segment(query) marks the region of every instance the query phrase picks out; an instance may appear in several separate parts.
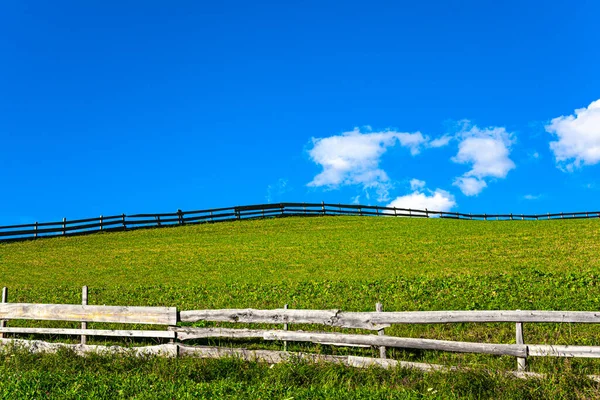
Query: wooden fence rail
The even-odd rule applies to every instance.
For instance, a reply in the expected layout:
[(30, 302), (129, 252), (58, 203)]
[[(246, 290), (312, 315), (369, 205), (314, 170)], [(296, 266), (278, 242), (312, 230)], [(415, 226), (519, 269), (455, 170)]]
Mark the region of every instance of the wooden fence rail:
[(185, 322), (211, 321), (218, 322), (269, 323), (302, 323), (317, 324), (349, 328), (358, 328), (378, 330), (393, 324), (428, 324), (451, 323), (490, 323), (494, 322), (561, 323), (600, 323), (600, 312), (570, 311), (549, 311), (527, 310), (506, 311), (500, 310), (478, 311), (419, 311), (397, 312), (345, 312), (338, 310), (303, 310), (283, 309), (267, 310), (245, 309), (224, 309), (222, 310), (197, 310), (180, 312), (180, 321)]
[(564, 219), (600, 218), (600, 211), (536, 214), (477, 214), (389, 207), (323, 203), (290, 203), (262, 204), (200, 210), (184, 211), (179, 210), (173, 213), (167, 213), (101, 216), (94, 218), (71, 220), (64, 219), (60, 221), (17, 225), (0, 226), (0, 241), (27, 240), (48, 237), (89, 234), (104, 231), (119, 231), (139, 228), (164, 227), (189, 224), (287, 216), (323, 216), (344, 215), (422, 218), (438, 217), (465, 220), (539, 220)]
[[(170, 355), (185, 341), (210, 338), (256, 338), (268, 341), (299, 342), (317, 343), (326, 345), (379, 348), (381, 361), (386, 358), (386, 348), (400, 348), (475, 353), (512, 356), (517, 358), (517, 370), (525, 371), (527, 358), (541, 356), (600, 358), (600, 346), (583, 346), (526, 344), (523, 335), (524, 323), (600, 323), (600, 312), (520, 310), (510, 311), (499, 310), (477, 311), (411, 311), (407, 312), (383, 311), (382, 303), (377, 303), (375, 312), (348, 312), (337, 310), (301, 310), (284, 308), (269, 310), (247, 309), (195, 310), (179, 311), (174, 307), (135, 307), (87, 305), (88, 297), (87, 286), (82, 289), (82, 304), (54, 304), (10, 303), (8, 299), (8, 290), (4, 287), (0, 313), (0, 345), (11, 343), (24, 343), (14, 335), (61, 335), (82, 336), (81, 351), (111, 350), (107, 347), (86, 345), (88, 336), (131, 338), (147, 338), (170, 340), (169, 344), (148, 347), (135, 350), (142, 353), (159, 353), (165, 351)], [(449, 323), (514, 323), (516, 330), (515, 343), (481, 343), (388, 336), (382, 330), (394, 324), (445, 324)], [(212, 328), (201, 328), (177, 325), (181, 322), (190, 323), (198, 321), (282, 325), (284, 329)], [(80, 329), (63, 328), (13, 327), (6, 326), (10, 320), (35, 320), (85, 322)], [(312, 324), (343, 328), (357, 328), (376, 331), (376, 335), (339, 332), (317, 332), (295, 331), (289, 328), (291, 324)], [(87, 329), (87, 324), (99, 322), (159, 325), (164, 330), (124, 329)], [(60, 344), (43, 342), (35, 345), (37, 349), (54, 349)], [(194, 353), (193, 346), (184, 346), (186, 353)], [(205, 351), (199, 348), (199, 354)]]

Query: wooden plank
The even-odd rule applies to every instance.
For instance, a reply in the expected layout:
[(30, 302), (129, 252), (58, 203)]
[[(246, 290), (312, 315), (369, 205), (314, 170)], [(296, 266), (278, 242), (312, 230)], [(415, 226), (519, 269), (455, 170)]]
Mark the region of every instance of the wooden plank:
[(340, 356), (326, 355), (307, 353), (293, 353), (281, 351), (261, 350), (251, 350), (235, 348), (227, 348), (204, 346), (188, 346), (179, 344), (179, 354), (183, 356), (190, 356), (204, 358), (236, 358), (248, 361), (252, 361), (265, 362), (271, 364), (281, 363), (299, 359), (311, 362), (327, 362), (340, 363), (344, 364), (347, 359), (347, 356)]
[(529, 352), (529, 356), (543, 356), (541, 357), (549, 356), (553, 357), (594, 358), (600, 358), (600, 346), (579, 346), (557, 345), (528, 345)]
[(524, 322), (567, 323), (600, 323), (600, 312), (570, 311), (549, 311), (527, 310), (504, 311), (502, 310), (483, 310), (479, 311), (422, 311), (400, 312), (365, 313), (340, 313), (340, 318), (358, 319), (375, 324), (391, 324), (412, 323), (419, 324), (430, 323), (434, 324), (439, 323), (463, 323)]
[[(7, 287), (3, 287), (2, 292), (2, 297), (1, 302), (3, 303), (7, 303), (8, 301), (8, 289)], [(6, 320), (1, 320), (0, 318), (0, 328), (4, 328), (6, 325)], [(5, 337), (3, 333), (0, 333), (0, 339)]]
[(180, 320), (184, 322), (210, 321), (219, 322), (264, 323), (280, 324), (285, 323), (292, 323), (317, 324), (350, 328), (359, 328), (373, 330), (377, 330), (390, 326), (388, 325), (373, 324), (366, 320), (362, 321), (360, 320), (347, 318), (343, 319), (339, 318), (340, 310), (309, 310), (281, 309), (267, 310), (245, 309), (224, 309), (222, 310), (202, 310), (180, 311)]
[[(253, 329), (218, 328), (204, 328), (182, 327), (169, 327), (168, 329), (177, 333), (177, 339), (181, 341), (208, 338), (257, 338), (264, 339), (273, 330)], [(324, 342), (320, 344), (348, 347), (355, 347), (368, 348), (372, 346), (368, 345), (359, 345), (346, 343)]]
[(245, 309), (225, 309), (221, 310), (196, 310), (180, 312), (182, 322), (210, 321), (223, 322), (264, 323), (280, 324), (285, 323), (308, 323), (332, 326), (378, 330), (385, 328), (392, 324), (428, 324), (451, 323), (534, 322), (557, 323), (600, 323), (600, 312), (572, 311), (545, 311), (529, 310), (511, 311), (493, 310), (471, 311), (418, 311), (396, 312), (343, 312), (339, 310), (307, 310), (281, 309), (267, 310)]
[(80, 355), (91, 354), (119, 354), (139, 356), (144, 356), (153, 355), (167, 357), (177, 357), (178, 347), (176, 344), (165, 344), (152, 346), (134, 347), (91, 345), (52, 343), (36, 340), (8, 339), (0, 339), (0, 347), (11, 349), (15, 347), (27, 350), (33, 353), (54, 353), (61, 349), (67, 348), (72, 349), (75, 353)]
[(163, 338), (172, 339), (176, 338), (176, 332), (170, 331), (138, 330), (108, 330), (86, 329), (48, 328), (6, 327), (8, 328), (0, 328), (0, 332), (6, 333), (35, 334), (64, 335), (77, 335), (96, 336), (119, 337), (131, 337), (154, 338)]
[(59, 321), (131, 323), (166, 325), (176, 325), (177, 321), (177, 311), (175, 307), (139, 307), (82, 305), (41, 304), (19, 303), (8, 303), (6, 304), (0, 304), (0, 319), (54, 320)]
[(167, 328), (171, 331), (177, 333), (177, 338), (182, 341), (194, 339), (213, 338), (263, 338), (266, 332), (270, 330), (254, 329), (243, 329), (221, 328), (204, 328), (182, 327), (176, 327), (174, 326)]
[(401, 368), (416, 369), (427, 372), (437, 371), (446, 372), (457, 370), (459, 369), (457, 367), (434, 364), (400, 361), (388, 359), (374, 358), (358, 356), (348, 356), (347, 365), (358, 368), (369, 368), (375, 366), (387, 369), (400, 367)]
[[(524, 345), (523, 327), (523, 324), (519, 322), (520, 323), (516, 323), (516, 344)], [(517, 358), (517, 370), (520, 371), (525, 371), (526, 369), (526, 358), (524, 357), (521, 357)]]
[[(288, 329), (288, 324), (286, 323), (284, 323), (283, 328), (284, 331), (287, 331)], [(284, 351), (287, 351), (287, 341), (284, 341)], [(286, 311), (289, 308), (287, 303), (286, 305), (285, 303), (284, 308)]]
[(298, 359), (311, 362), (323, 362), (338, 363), (357, 368), (369, 368), (375, 366), (386, 369), (397, 368), (417, 369), (426, 372), (436, 371), (447, 372), (458, 370), (457, 367), (433, 364), (401, 361), (394, 360), (356, 356), (339, 356), (304, 353), (291, 353), (279, 351), (261, 350), (254, 350), (200, 346), (188, 346), (179, 344), (179, 354), (189, 356), (204, 358), (236, 358), (251, 361), (265, 362), (271, 364), (287, 362)]
[(363, 345), (432, 350), (500, 355), (508, 355), (520, 357), (526, 356), (528, 347), (521, 345), (476, 343), (414, 338), (403, 338), (388, 336), (364, 335), (302, 332), (296, 331), (292, 332), (288, 331), (271, 331), (263, 337), (266, 340), (276, 340), (307, 341), (315, 343), (341, 343)]
[[(380, 353), (380, 358), (385, 359), (387, 358), (385, 346), (381, 346), (379, 347)], [(376, 304), (376, 311), (379, 312), (383, 312), (383, 308), (382, 303), (378, 302)], [(385, 335), (384, 329), (381, 329), (377, 331), (379, 333), (377, 334), (381, 336)]]
[(172, 329), (177, 332), (178, 340), (184, 340), (213, 337), (242, 338), (261, 338), (265, 340), (283, 340), (324, 344), (347, 345), (380, 346), (436, 350), (458, 352), (466, 352), (501, 355), (509, 355), (522, 357), (527, 354), (527, 347), (522, 345), (461, 342), (414, 338), (404, 338), (388, 336), (348, 334), (274, 330), (232, 329), (224, 328), (193, 328), (177, 327)]
[[(83, 285), (82, 290), (82, 305), (88, 305), (88, 287)], [(84, 334), (81, 337), (81, 344), (83, 345), (87, 344), (87, 338)], [(83, 330), (87, 329), (87, 322), (85, 321), (81, 323), (81, 329)]]
[(204, 346), (188, 346), (179, 344), (179, 355), (206, 358), (236, 358), (251, 361), (265, 362), (271, 364), (281, 363), (298, 360), (298, 359), (311, 362), (322, 362), (339, 363), (353, 367), (364, 368), (376, 365), (386, 368), (393, 368), (399, 366), (405, 368), (411, 368), (422, 369), (428, 371), (448, 368), (443, 366), (431, 366), (430, 364), (406, 362), (391, 360), (383, 360), (365, 357), (324, 355), (320, 354), (306, 353), (293, 353), (282, 351), (260, 350), (253, 350)]

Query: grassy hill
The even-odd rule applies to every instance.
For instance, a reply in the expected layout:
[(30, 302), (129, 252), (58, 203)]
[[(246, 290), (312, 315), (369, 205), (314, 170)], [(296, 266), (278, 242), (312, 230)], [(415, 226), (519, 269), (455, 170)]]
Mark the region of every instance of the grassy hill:
[[(291, 308), (338, 308), (346, 310), (373, 310), (375, 302), (382, 301), (385, 310), (514, 309), (596, 310), (600, 307), (600, 220), (508, 221), (458, 221), (454, 220), (350, 217), (317, 217), (313, 218), (283, 218), (199, 225), (0, 244), (0, 286), (10, 287), (10, 301), (39, 302), (79, 302), (81, 285), (90, 286), (90, 304), (151, 305), (176, 306), (180, 309), (235, 307), (273, 308), (288, 303)], [(514, 343), (514, 326), (510, 324), (457, 324), (444, 326), (396, 326), (386, 330), (388, 334), (456, 340)], [(600, 345), (599, 329), (595, 326), (559, 324), (530, 324), (525, 327), (525, 341), (542, 343)], [(514, 369), (515, 358), (394, 350), (391, 355), (400, 359), (460, 365), (484, 365), (499, 369)], [(600, 364), (593, 360), (535, 359), (530, 364), (534, 371), (551, 372), (566, 365), (578, 372), (600, 373)], [(345, 353), (353, 350), (315, 346), (313, 350), (329, 353)], [(273, 347), (279, 344), (249, 343), (249, 347)]]
[(382, 301), (387, 310), (424, 309), (521, 308), (597, 310), (600, 306), (597, 275), (600, 270), (600, 220), (544, 221), (470, 221), (351, 217), (319, 217), (315, 218), (287, 218), (198, 225), (0, 244), (0, 285), (11, 288), (11, 300), (46, 301), (75, 301), (82, 285), (90, 286), (92, 302), (162, 304), (184, 307), (280, 306), (285, 302), (297, 307), (334, 307), (370, 311), (375, 301)]
[(461, 276), (471, 274), (514, 273), (533, 269), (546, 272), (576, 272), (599, 269), (600, 265), (600, 220), (552, 221), (463, 221), (431, 219), (336, 217), (316, 218), (288, 218), (199, 225), (22, 242), (0, 245), (0, 275), (3, 283), (12, 286), (54, 285), (58, 282), (64, 285), (164, 284), (169, 285), (189, 284), (258, 283), (298, 282), (323, 279), (352, 281), (394, 278)]

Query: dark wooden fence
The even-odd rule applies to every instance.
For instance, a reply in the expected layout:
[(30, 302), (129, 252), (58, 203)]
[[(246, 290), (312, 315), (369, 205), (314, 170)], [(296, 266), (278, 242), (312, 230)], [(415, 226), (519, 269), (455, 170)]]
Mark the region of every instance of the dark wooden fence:
[(86, 234), (104, 231), (119, 231), (139, 228), (162, 227), (191, 224), (286, 216), (314, 216), (337, 215), (376, 216), (427, 218), (434, 217), (467, 220), (534, 220), (600, 218), (600, 211), (536, 214), (476, 214), (388, 207), (323, 203), (287, 203), (265, 204), (187, 211), (179, 211), (172, 213), (101, 216), (96, 218), (69, 220), (63, 217), (63, 221), (4, 226), (0, 226), (0, 241), (8, 241), (32, 239), (48, 237)]

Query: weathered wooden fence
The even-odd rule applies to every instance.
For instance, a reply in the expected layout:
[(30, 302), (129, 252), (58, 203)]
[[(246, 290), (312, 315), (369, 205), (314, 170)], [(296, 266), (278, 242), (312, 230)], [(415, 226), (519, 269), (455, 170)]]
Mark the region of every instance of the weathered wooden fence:
[(69, 220), (65, 218), (61, 221), (16, 225), (0, 226), (0, 241), (23, 240), (47, 237), (88, 234), (105, 231), (119, 231), (139, 228), (162, 227), (191, 224), (286, 216), (312, 216), (339, 215), (405, 217), (424, 218), (435, 217), (465, 220), (531, 220), (600, 218), (600, 211), (536, 214), (472, 214), (453, 212), (359, 205), (334, 204), (324, 203), (288, 203), (264, 204), (189, 211), (179, 211), (172, 213), (101, 216), (96, 218)]
[[(302, 310), (285, 308), (269, 310), (245, 309), (201, 310), (179, 311), (174, 307), (135, 307), (59, 304), (8, 303), (7, 288), (4, 288), (2, 302), (0, 306), (0, 343), (35, 343), (34, 349), (43, 350), (54, 349), (62, 344), (35, 341), (29, 342), (16, 338), (15, 335), (60, 335), (81, 336), (81, 344), (77, 349), (81, 351), (115, 350), (115, 347), (87, 346), (87, 336), (138, 338), (152, 338), (162, 340), (170, 340), (168, 344), (136, 348), (139, 353), (196, 354), (230, 354), (217, 348), (208, 348), (204, 346), (187, 346), (183, 342), (195, 339), (218, 338), (258, 338), (266, 341), (305, 342), (339, 346), (377, 347), (380, 351), (380, 359), (386, 359), (386, 347), (512, 356), (517, 358), (517, 370), (522, 371), (526, 370), (526, 358), (542, 356), (600, 358), (600, 346), (576, 346), (533, 344), (526, 344), (523, 339), (523, 323), (600, 323), (600, 312), (558, 311), (413, 311), (406, 312), (384, 311), (378, 303), (374, 312), (349, 312), (337, 310)], [(499, 323), (516, 323), (516, 343), (482, 343), (416, 338), (398, 337), (385, 335), (384, 329), (395, 324)], [(89, 322), (104, 322), (130, 324), (144, 324), (162, 326), (164, 330), (113, 330), (87, 329), (87, 325), (79, 329), (19, 327), (6, 327), (6, 320), (39, 320)], [(213, 328), (201, 328), (177, 325), (181, 323), (191, 323), (200, 321), (254, 324), (282, 324), (284, 329)], [(289, 329), (289, 324), (313, 324), (342, 328), (359, 328), (373, 331), (377, 334), (362, 334), (335, 332), (317, 332), (295, 331)], [(82, 292), (87, 298), (87, 286)]]

